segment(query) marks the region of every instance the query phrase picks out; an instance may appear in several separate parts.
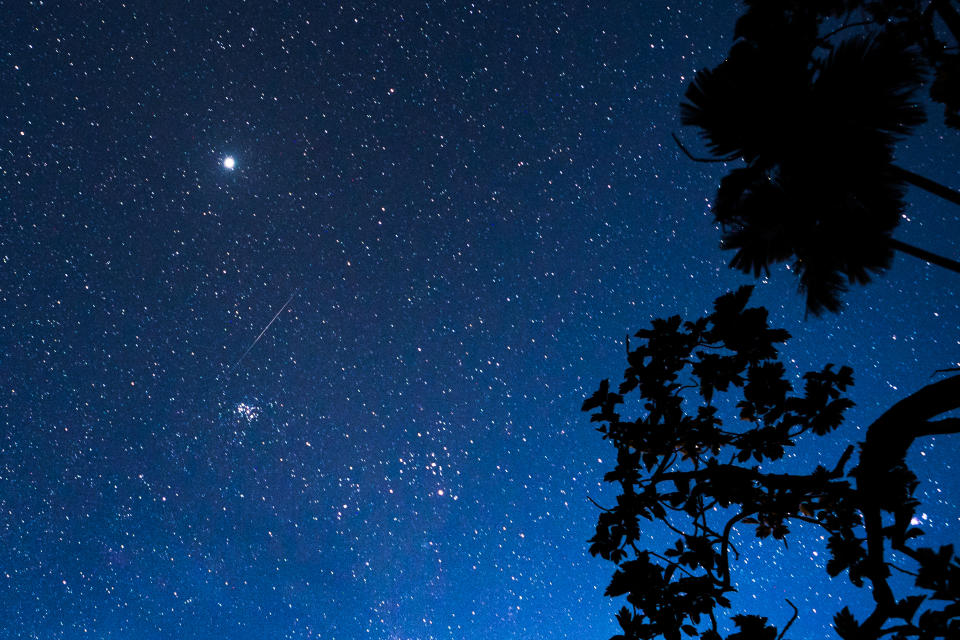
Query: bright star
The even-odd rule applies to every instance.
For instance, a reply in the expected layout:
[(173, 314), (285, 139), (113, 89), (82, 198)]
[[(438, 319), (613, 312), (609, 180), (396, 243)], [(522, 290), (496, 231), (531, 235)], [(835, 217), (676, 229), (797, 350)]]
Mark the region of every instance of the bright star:
[(235, 160), (233, 156), (226, 156), (223, 161), (223, 168), (230, 170), (234, 169), (236, 164)]

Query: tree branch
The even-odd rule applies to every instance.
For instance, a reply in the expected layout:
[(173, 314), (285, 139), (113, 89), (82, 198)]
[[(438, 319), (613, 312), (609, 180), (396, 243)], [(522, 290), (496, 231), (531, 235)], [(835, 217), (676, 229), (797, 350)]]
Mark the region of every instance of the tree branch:
[(889, 566), (890, 568), (909, 576), (916, 578), (918, 574), (914, 572), (902, 568), (890, 562)]
[(919, 437), (960, 432), (960, 420), (954, 417), (932, 422), (932, 418), (960, 407), (960, 374), (928, 385), (899, 401), (869, 426), (866, 438), (862, 445), (860, 463), (851, 473), (856, 479), (867, 543), (867, 555), (864, 565), (864, 575), (871, 581), (876, 608), (862, 625), (876, 634), (887, 619), (895, 601), (887, 580), (889, 570), (884, 558), (884, 534), (881, 513), (881, 506), (891, 471), (904, 463), (907, 451), (915, 439)]
[(847, 29), (876, 24), (876, 20), (864, 20), (856, 22), (845, 24), (824, 35), (819, 37), (818, 41), (822, 42), (824, 47), (831, 47), (826, 41), (833, 36)]
[[(883, 459), (895, 458), (902, 459), (915, 438), (930, 435), (960, 432), (960, 421), (954, 418), (931, 422), (932, 418), (952, 410), (960, 408), (960, 374), (930, 384), (899, 401), (869, 426), (863, 447), (865, 455), (868, 449), (890, 452)], [(862, 455), (860, 467), (864, 466), (864, 460)]]
[(729, 537), (733, 527), (736, 523), (756, 513), (755, 509), (754, 511), (744, 511), (730, 519), (725, 525), (721, 541), (721, 551), (719, 559), (723, 566), (720, 567), (723, 578), (723, 586), (728, 589), (730, 585), (730, 576), (728, 556), (729, 545)]
[(896, 165), (889, 165), (895, 176), (907, 183), (920, 188), (960, 206), (960, 193), (948, 187), (937, 182)]
[(691, 154), (687, 148), (683, 144), (675, 133), (671, 132), (671, 136), (682, 152), (690, 159), (696, 162), (703, 163), (724, 163), (733, 161), (740, 158), (740, 154), (735, 154), (722, 158), (707, 158), (697, 157)]
[(831, 474), (834, 477), (841, 477), (843, 474), (844, 467), (849, 460), (854, 450), (854, 445), (849, 445), (845, 450)]
[(960, 418), (945, 418), (937, 421), (928, 421), (924, 423), (923, 435), (944, 435), (960, 433)]
[(943, 373), (956, 372), (960, 371), (960, 368), (955, 367), (953, 368), (948, 368), (935, 370), (931, 377), (935, 376), (936, 374)]
[(780, 634), (777, 638), (777, 640), (782, 640), (789, 629), (798, 617), (799, 612), (796, 606), (788, 599), (786, 599), (787, 604), (793, 609), (793, 614), (792, 616)]
[(943, 20), (954, 37), (957, 42), (960, 43), (960, 16), (954, 8), (950, 4), (949, 0), (934, 0), (931, 4)]
[(904, 253), (949, 270), (960, 273), (960, 262), (939, 255), (903, 242), (894, 238), (890, 238), (889, 241), (892, 248)]
[(601, 510), (609, 513), (614, 511), (614, 509), (612, 508), (606, 508), (602, 506), (598, 503), (591, 497), (588, 494), (587, 498), (594, 506)]
[(792, 520), (796, 520), (819, 526), (824, 529), (832, 533), (835, 529), (831, 527), (826, 523), (810, 517), (796, 514), (794, 514), (787, 516)]
[[(663, 561), (669, 565), (681, 571), (687, 575), (692, 578), (696, 578), (696, 576), (681, 565), (680, 563), (672, 561), (665, 557), (655, 552), (649, 550), (645, 552), (654, 557)], [(640, 550), (634, 547), (635, 552), (639, 555)]]
[[(676, 471), (664, 473), (655, 478), (652, 477), (648, 479), (655, 484), (677, 480), (684, 480), (697, 481), (705, 479), (718, 479), (711, 477), (715, 474), (720, 476), (726, 475), (740, 477), (746, 476), (749, 480), (753, 481), (768, 489), (795, 489), (799, 490), (815, 488), (824, 484), (823, 478), (832, 479), (834, 474), (818, 477), (812, 474), (803, 475), (789, 474), (764, 474), (750, 468), (739, 467), (732, 464), (717, 464), (717, 465), (686, 471)], [(721, 477), (720, 480), (727, 480)]]

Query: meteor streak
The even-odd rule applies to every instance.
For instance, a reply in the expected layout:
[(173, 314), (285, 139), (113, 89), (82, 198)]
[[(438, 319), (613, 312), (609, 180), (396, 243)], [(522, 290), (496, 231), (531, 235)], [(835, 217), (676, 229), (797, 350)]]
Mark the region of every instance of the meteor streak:
[(278, 317), (289, 304), (298, 292), (298, 289), (295, 289), (288, 299), (263, 329), (257, 337), (241, 356), (235, 364), (233, 368), (236, 368), (259, 341)]

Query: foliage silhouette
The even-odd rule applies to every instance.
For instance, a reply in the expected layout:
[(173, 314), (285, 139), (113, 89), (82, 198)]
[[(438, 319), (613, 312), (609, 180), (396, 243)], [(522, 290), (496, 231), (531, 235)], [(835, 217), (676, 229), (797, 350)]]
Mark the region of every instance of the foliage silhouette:
[[(909, 446), (917, 437), (960, 432), (960, 418), (935, 418), (960, 406), (960, 375), (931, 384), (896, 404), (868, 428), (855, 469), (844, 471), (855, 449), (850, 444), (831, 470), (820, 466), (805, 473), (774, 473), (767, 471), (791, 446), (814, 446), (815, 439), (836, 430), (852, 402), (843, 395), (852, 384), (852, 370), (831, 365), (805, 374), (802, 393), (792, 389), (776, 347), (790, 338), (786, 330), (769, 328), (766, 308), (747, 308), (751, 286), (717, 298), (712, 314), (688, 323), (677, 317), (654, 320), (650, 329), (639, 331), (635, 348), (627, 338), (627, 368), (616, 392), (605, 379), (582, 407), (617, 450), (616, 466), (605, 475), (605, 481), (619, 484), (621, 492), (612, 508), (602, 508), (589, 551), (617, 565), (605, 595), (627, 597), (617, 617), (623, 632), (612, 640), (678, 639), (687, 636), (721, 640), (718, 611), (732, 607), (727, 595), (736, 590), (734, 533), (736, 528), (751, 525), (757, 537), (786, 541), (796, 521), (822, 528), (827, 539), (829, 578), (845, 575), (854, 586), (871, 588), (876, 607), (861, 621), (846, 608), (836, 614), (834, 628), (843, 640), (959, 638), (960, 634), (960, 562), (950, 546), (935, 549), (911, 546), (921, 531), (912, 524), (918, 503), (913, 496), (918, 481), (904, 461)], [(739, 629), (726, 640), (782, 639), (797, 613), (780, 633), (762, 616), (738, 614), (730, 618)], [(891, 550), (913, 561), (916, 592), (897, 598), (888, 580), (892, 566)], [(642, 535), (649, 527), (676, 538), (661, 550), (642, 548)], [(631, 393), (639, 396), (640, 418), (628, 420), (617, 411)], [(725, 426), (721, 408), (734, 413), (741, 427)]]
[[(960, 205), (960, 193), (893, 164), (895, 144), (926, 120), (917, 94), (928, 74), (933, 73), (932, 97), (945, 105), (947, 126), (960, 127), (960, 60), (938, 36), (934, 17), (957, 19), (946, 31), (960, 45), (960, 16), (955, 9), (956, 0), (926, 3), (910, 2), (747, 0), (747, 10), (736, 24), (734, 43), (726, 60), (716, 67), (699, 71), (689, 86), (681, 109), (682, 123), (698, 127), (714, 160), (744, 160), (745, 166), (733, 169), (720, 183), (712, 212), (724, 230), (723, 245), (736, 252), (729, 266), (758, 276), (774, 263), (792, 260), (809, 312), (838, 311), (848, 283), (864, 283), (889, 267), (896, 249), (960, 273), (960, 263), (890, 238), (905, 212), (905, 186), (911, 184)], [(861, 32), (846, 38), (851, 22)]]

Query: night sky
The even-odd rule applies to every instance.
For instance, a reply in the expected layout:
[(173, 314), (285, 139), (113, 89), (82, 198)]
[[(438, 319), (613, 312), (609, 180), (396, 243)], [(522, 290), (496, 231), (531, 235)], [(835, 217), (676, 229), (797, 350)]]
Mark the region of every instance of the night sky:
[[(725, 167), (692, 163), (669, 138), (676, 130), (694, 150), (703, 145), (678, 123), (678, 102), (694, 71), (722, 60), (739, 6), (725, 2), (354, 2), (25, 2), (0, 2), (0, 413), (0, 638), (465, 639), (609, 638), (619, 603), (602, 596), (614, 566), (587, 554), (599, 503), (615, 494), (600, 482), (613, 454), (578, 408), (603, 377), (618, 380), (625, 366), (623, 337), (663, 315), (700, 316), (718, 295), (749, 280), (728, 268), (708, 206)], [(782, 267), (753, 296), (794, 338), (784, 351), (796, 374), (832, 362), (852, 365), (857, 379), (848, 423), (818, 449), (798, 450), (788, 464), (829, 464), (886, 407), (960, 360), (960, 278), (904, 256), (887, 275), (847, 296), (843, 314), (805, 321), (795, 279)], [(740, 601), (782, 627), (790, 597), (801, 611), (791, 637), (822, 636), (846, 592), (825, 580), (823, 543), (811, 532), (790, 543), (744, 544)], [(922, 481), (927, 544), (952, 541), (958, 528), (957, 441), (945, 437), (916, 446), (911, 459)], [(898, 163), (955, 187), (960, 184), (957, 136), (931, 108), (931, 123), (898, 151)], [(911, 207), (896, 236), (948, 255), (960, 255), (960, 210), (911, 191)]]

